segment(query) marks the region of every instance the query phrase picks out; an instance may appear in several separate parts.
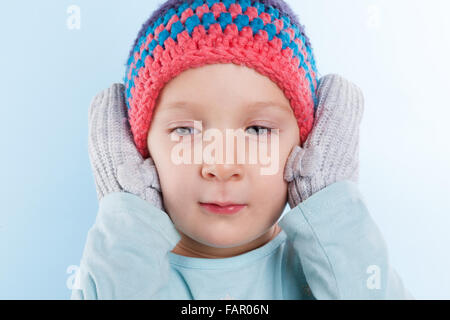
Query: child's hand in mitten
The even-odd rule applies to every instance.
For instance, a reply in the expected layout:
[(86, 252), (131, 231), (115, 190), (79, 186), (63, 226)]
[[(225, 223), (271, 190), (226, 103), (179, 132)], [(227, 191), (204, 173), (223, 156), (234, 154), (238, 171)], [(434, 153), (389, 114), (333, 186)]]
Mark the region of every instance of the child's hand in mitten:
[(113, 192), (128, 192), (134, 194), (151, 203), (159, 209), (164, 210), (159, 182), (159, 178), (153, 161), (150, 157), (144, 160), (135, 147), (127, 117), (127, 109), (124, 96), (124, 85), (120, 83), (114, 83), (111, 87), (98, 93), (93, 100), (89, 112), (89, 133), (88, 142), (89, 156), (93, 170), (96, 186), (97, 195), (99, 200), (106, 195)]
[(331, 74), (321, 78), (319, 83), (317, 105), (313, 129), (302, 147), (295, 145), (287, 161), (283, 178), (288, 182), (288, 201), (291, 208), (306, 200), (310, 196), (331, 184), (341, 180), (349, 180), (357, 182), (359, 173), (359, 128), (363, 113), (364, 105), (364, 100), (362, 92), (357, 86), (338, 75)]

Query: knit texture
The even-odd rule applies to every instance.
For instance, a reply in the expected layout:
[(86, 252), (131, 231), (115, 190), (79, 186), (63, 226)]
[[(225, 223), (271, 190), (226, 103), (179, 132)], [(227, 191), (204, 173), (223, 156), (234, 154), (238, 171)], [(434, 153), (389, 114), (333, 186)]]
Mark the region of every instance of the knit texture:
[(109, 193), (118, 192), (128, 192), (136, 195), (152, 204), (159, 209), (164, 210), (159, 179), (155, 165), (151, 157), (144, 160), (134, 145), (127, 117), (127, 111), (124, 94), (125, 89), (123, 84), (117, 83), (102, 91), (95, 96), (91, 103), (88, 120), (89, 125), (88, 144), (88, 151), (96, 185), (97, 197), (99, 201)]
[(359, 130), (364, 108), (364, 99), (361, 89), (349, 81), (336, 74), (330, 74), (321, 78), (318, 90), (318, 104), (314, 126), (303, 147), (295, 146), (287, 160), (284, 173), (284, 177), (288, 184), (288, 201), (291, 208), (306, 200), (315, 193), (336, 182), (343, 180), (349, 180), (357, 183), (359, 174)]
[(300, 145), (305, 141), (313, 125), (318, 74), (310, 42), (296, 16), (283, 0), (184, 0), (170, 0), (162, 4), (143, 25), (130, 52), (126, 65), (126, 73), (124, 79), (128, 116), (135, 144), (138, 150), (144, 158), (148, 157), (147, 138), (156, 101), (160, 91), (168, 81), (187, 69), (215, 63), (232, 63), (249, 67), (268, 77), (282, 89), (292, 108), (299, 127)]

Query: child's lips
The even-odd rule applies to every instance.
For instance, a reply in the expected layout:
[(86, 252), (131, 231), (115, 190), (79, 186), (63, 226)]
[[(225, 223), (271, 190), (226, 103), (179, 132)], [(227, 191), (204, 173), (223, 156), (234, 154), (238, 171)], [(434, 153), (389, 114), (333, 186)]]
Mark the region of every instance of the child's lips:
[(200, 203), (201, 206), (210, 212), (218, 214), (234, 214), (240, 211), (248, 205), (244, 204), (239, 204), (231, 203), (227, 202), (229, 203)]

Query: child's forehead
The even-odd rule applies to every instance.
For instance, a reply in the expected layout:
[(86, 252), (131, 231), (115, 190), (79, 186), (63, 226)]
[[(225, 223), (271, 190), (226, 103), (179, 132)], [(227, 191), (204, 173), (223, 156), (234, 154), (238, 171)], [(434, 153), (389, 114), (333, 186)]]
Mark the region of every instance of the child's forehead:
[(286, 113), (291, 114), (292, 111), (289, 103), (273, 100), (240, 101), (236, 103), (226, 105), (218, 103), (209, 103), (204, 101), (193, 99), (189, 99), (187, 100), (176, 100), (165, 103), (163, 108), (159, 109), (165, 113), (171, 113), (196, 112), (201, 114), (205, 114), (211, 111), (215, 111), (219, 108), (225, 108), (224, 111), (229, 112), (238, 112), (244, 114), (248, 114), (260, 112), (279, 113)]

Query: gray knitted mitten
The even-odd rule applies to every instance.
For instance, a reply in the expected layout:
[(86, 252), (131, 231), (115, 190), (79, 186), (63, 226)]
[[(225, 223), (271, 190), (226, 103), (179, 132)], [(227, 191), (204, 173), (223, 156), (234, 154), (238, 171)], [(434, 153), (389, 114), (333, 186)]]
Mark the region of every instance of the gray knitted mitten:
[(120, 83), (114, 83), (111, 87), (102, 91), (95, 96), (91, 103), (88, 120), (89, 124), (88, 146), (89, 156), (95, 180), (98, 200), (111, 192), (128, 192), (138, 196), (164, 211), (159, 180), (155, 165), (150, 156), (145, 161), (135, 147), (127, 117), (127, 109), (124, 96), (125, 86)]
[(318, 91), (318, 102), (313, 129), (302, 147), (298, 146), (294, 147), (286, 163), (284, 174), (284, 178), (288, 183), (288, 201), (291, 208), (306, 200), (310, 196), (331, 184), (341, 180), (350, 180), (357, 183), (359, 174), (359, 128), (363, 113), (364, 105), (364, 99), (361, 90), (354, 84), (336, 74), (329, 74), (320, 79)]

